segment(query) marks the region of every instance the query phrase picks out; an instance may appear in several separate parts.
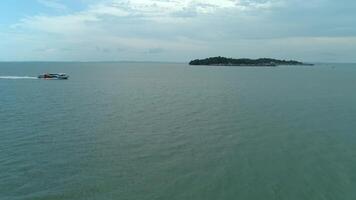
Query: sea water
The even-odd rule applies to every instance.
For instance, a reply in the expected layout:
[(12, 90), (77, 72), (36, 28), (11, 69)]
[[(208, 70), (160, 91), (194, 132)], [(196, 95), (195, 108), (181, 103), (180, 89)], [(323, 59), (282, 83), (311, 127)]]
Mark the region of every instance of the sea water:
[[(124, 199), (129, 200), (188, 200), (216, 200), (220, 199), (265, 200), (283, 199), (294, 200), (345, 200), (356, 199), (356, 64), (318, 64), (314, 66), (244, 67), (191, 66), (177, 63), (79, 63), (67, 63), (23, 62), (23, 63), (0, 63), (0, 199), (9, 200), (57, 200), (61, 199), (92, 200)], [(41, 80), (34, 77), (45, 72), (64, 72), (71, 76), (69, 80)]]

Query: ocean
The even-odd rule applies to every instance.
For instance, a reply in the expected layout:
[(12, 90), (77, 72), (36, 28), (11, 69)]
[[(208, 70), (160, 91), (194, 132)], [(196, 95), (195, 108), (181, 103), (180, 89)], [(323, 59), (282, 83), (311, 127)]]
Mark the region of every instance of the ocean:
[[(356, 64), (318, 64), (314, 66), (244, 67), (190, 66), (178, 63), (68, 62), (20, 62), (10, 63), (2, 62), (0, 66), (0, 200), (117, 200), (228, 200), (232, 199), (251, 200), (345, 200), (356, 199)], [(64, 72), (70, 76), (70, 80), (40, 80), (35, 77), (43, 72)]]

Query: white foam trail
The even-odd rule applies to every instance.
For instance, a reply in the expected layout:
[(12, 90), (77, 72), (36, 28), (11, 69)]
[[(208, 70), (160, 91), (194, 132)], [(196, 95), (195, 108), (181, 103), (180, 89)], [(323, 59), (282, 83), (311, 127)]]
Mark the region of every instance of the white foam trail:
[(23, 76), (0, 76), (0, 79), (37, 79), (37, 77)]

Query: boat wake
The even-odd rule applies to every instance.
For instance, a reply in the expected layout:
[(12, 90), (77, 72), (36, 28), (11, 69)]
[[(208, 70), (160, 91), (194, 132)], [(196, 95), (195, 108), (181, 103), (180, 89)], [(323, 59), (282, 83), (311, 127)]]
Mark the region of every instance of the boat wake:
[(37, 77), (23, 76), (0, 76), (0, 79), (39, 79)]

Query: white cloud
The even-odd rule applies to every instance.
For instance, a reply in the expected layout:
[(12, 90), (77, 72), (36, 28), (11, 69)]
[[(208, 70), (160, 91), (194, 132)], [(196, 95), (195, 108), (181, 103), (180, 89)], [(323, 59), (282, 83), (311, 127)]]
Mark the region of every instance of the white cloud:
[[(354, 45), (354, 38), (339, 34), (348, 30), (351, 37), (355, 29), (351, 25), (352, 19), (340, 20), (334, 17), (329, 19), (327, 24), (320, 16), (324, 16), (324, 13), (312, 12), (317, 4), (324, 0), (312, 0), (308, 3), (299, 5), (297, 0), (286, 1), (282, 0), (143, 0), (106, 0), (104, 1), (92, 1), (84, 10), (70, 13), (57, 15), (45, 14), (31, 16), (21, 19), (17, 24), (12, 26), (13, 37), (21, 38), (16, 40), (19, 46), (28, 46), (28, 51), (25, 55), (32, 55), (36, 57), (76, 60), (152, 60), (187, 60), (191, 58), (219, 55), (224, 55), (234, 57), (260, 57), (268, 56), (286, 58), (306, 58), (311, 60), (312, 56), (321, 58), (333, 51), (333, 46), (344, 55), (348, 55), (346, 49), (351, 51), (353, 47), (347, 45), (347, 41)], [(321, 54), (317, 51), (324, 52), (327, 54)], [(303, 12), (305, 8), (309, 12)], [(331, 33), (335, 35), (327, 35)]]
[(47, 7), (50, 8), (58, 10), (65, 10), (68, 8), (63, 4), (59, 3), (58, 0), (37, 0), (38, 3), (42, 4), (42, 5)]
[[(88, 33), (88, 31), (93, 31), (108, 32), (102, 26), (106, 24), (105, 22), (111, 20), (111, 24), (119, 21), (123, 23), (118, 26), (126, 25), (125, 22), (130, 22), (134, 20), (137, 22), (142, 22), (153, 21), (150, 23), (168, 23), (179, 24), (187, 21), (186, 17), (196, 17), (200, 14), (203, 16), (212, 16), (219, 12), (232, 12), (256, 9), (263, 9), (270, 8), (272, 0), (259, 2), (253, 2), (250, 0), (166, 0), (128, 0), (124, 1), (120, 0), (112, 0), (108, 1), (103, 1), (88, 6), (86, 10), (69, 14), (54, 16), (44, 14), (27, 17), (20, 20), (20, 22), (12, 26), (14, 28), (20, 28), (51, 33), (56, 33), (65, 35), (69, 35), (81, 33)], [(53, 0), (39, 0), (39, 2), (52, 7), (65, 8), (65, 6)]]
[(139, 16), (147, 18), (166, 17), (172, 17), (172, 14), (179, 12), (188, 10), (193, 11), (199, 14), (212, 14), (218, 10), (227, 9), (249, 10), (258, 9), (267, 9), (281, 1), (277, 0), (267, 0), (260, 2), (253, 1), (249, 0), (165, 0), (128, 0), (124, 1), (120, 0), (112, 0), (103, 2), (90, 6), (88, 12), (104, 15), (121, 16)]
[(29, 30), (42, 32), (52, 33), (56, 33), (64, 35), (70, 35), (89, 31), (92, 28), (86, 23), (90, 22), (99, 21), (99, 19), (97, 16), (84, 12), (75, 14), (59, 16), (52, 17), (41, 15), (31, 17), (27, 17), (23, 19), (12, 27), (16, 28), (29, 29)]

